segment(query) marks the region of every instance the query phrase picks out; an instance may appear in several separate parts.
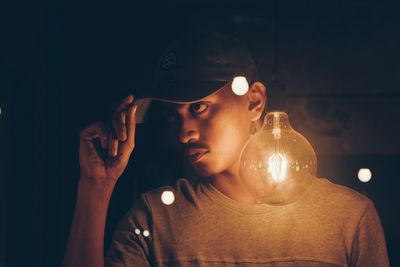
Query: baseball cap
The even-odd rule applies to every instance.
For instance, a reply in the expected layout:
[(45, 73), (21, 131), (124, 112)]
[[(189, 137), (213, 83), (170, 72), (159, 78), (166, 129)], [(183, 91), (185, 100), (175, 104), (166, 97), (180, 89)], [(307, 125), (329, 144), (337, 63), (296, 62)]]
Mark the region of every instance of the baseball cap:
[(243, 43), (234, 37), (229, 35), (216, 32), (199, 32), (186, 35), (172, 43), (163, 54), (160, 58), (156, 66), (151, 87), (141, 95), (138, 96), (136, 103), (138, 107), (136, 114), (137, 123), (144, 122), (146, 112), (149, 106), (151, 100), (155, 100), (176, 103), (189, 103), (198, 101), (212, 94), (222, 88), (233, 80), (237, 76), (245, 76), (249, 82), (255, 81), (258, 75), (256, 65), (249, 51)]

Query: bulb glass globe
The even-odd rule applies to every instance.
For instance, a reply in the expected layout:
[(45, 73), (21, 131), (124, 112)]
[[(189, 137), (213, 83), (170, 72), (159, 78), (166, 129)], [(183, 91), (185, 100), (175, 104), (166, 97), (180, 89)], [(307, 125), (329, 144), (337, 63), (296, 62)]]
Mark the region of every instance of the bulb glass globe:
[(291, 127), (287, 113), (280, 111), (268, 112), (265, 118), (264, 125), (260, 131), (251, 137), (242, 151), (240, 162), (240, 175), (243, 183), (249, 191), (259, 202), (268, 203), (274, 203), (283, 202), (302, 193), (307, 187), (311, 178), (316, 176), (317, 166), (317, 162), (314, 150), (308, 141)]

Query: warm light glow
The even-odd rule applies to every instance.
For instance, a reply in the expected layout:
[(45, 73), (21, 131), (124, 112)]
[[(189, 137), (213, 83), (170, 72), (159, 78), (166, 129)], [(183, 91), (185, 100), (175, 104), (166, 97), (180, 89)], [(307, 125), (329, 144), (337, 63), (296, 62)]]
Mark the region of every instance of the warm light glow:
[(161, 196), (161, 200), (165, 205), (169, 205), (173, 204), (173, 203), (175, 199), (174, 193), (171, 191), (164, 191)]
[(232, 89), (235, 94), (240, 96), (244, 95), (248, 92), (249, 86), (249, 85), (246, 78), (243, 76), (238, 76), (234, 78), (232, 84)]
[(149, 235), (149, 231), (148, 230), (144, 230), (143, 232), (143, 236), (148, 237)]
[[(292, 194), (301, 194), (307, 188), (302, 186), (305, 180), (316, 176), (317, 162), (315, 153), (310, 143), (300, 134), (293, 129), (290, 124), (287, 113), (282, 111), (273, 111), (266, 114), (262, 129), (253, 135), (242, 150), (240, 158), (240, 177), (244, 185), (248, 190), (259, 202), (275, 204), (281, 201), (286, 201), (286, 197)], [(294, 192), (292, 188), (299, 188), (299, 191)]]
[(136, 228), (134, 232), (135, 232), (135, 234), (139, 235), (141, 233), (140, 229)]
[(370, 181), (372, 177), (372, 173), (371, 173), (370, 169), (366, 168), (361, 168), (358, 173), (358, 177), (361, 182), (368, 182)]
[(268, 171), (272, 176), (273, 180), (276, 182), (280, 182), (284, 180), (285, 178), (287, 166), (287, 160), (285, 156), (283, 154), (279, 153), (275, 153), (271, 155), (270, 156), (268, 160)]

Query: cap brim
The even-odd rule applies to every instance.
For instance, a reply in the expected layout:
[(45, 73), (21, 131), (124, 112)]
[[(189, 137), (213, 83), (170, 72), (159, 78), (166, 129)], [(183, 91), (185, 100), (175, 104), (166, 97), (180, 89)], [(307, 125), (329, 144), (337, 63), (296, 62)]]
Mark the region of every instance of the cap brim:
[(175, 81), (173, 82), (164, 83), (157, 87), (153, 88), (151, 95), (148, 96), (149, 98), (168, 101), (172, 102), (183, 103), (197, 101), (211, 94), (226, 85), (229, 81), (200, 81), (196, 82), (192, 81)]
[(143, 123), (145, 120), (145, 115), (150, 105), (151, 100), (155, 100), (173, 103), (180, 103), (184, 104), (198, 101), (212, 94), (222, 88), (230, 82), (228, 81), (197, 82), (189, 81), (178, 81), (174, 82), (166, 83), (161, 86), (157, 87), (152, 90), (151, 94), (145, 94), (139, 97), (135, 102), (138, 107), (136, 113), (136, 123)]

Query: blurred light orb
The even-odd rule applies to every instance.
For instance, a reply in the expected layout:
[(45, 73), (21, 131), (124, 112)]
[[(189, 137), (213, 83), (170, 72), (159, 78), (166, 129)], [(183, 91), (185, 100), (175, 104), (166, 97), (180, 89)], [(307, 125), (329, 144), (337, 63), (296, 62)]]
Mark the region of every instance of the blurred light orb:
[(234, 78), (231, 87), (232, 85), (232, 90), (236, 95), (240, 96), (244, 95), (248, 92), (249, 86), (247, 79), (243, 76), (238, 76)]
[(171, 191), (163, 191), (162, 195), (161, 196), (161, 201), (166, 205), (170, 205), (174, 203), (175, 199), (174, 193)]
[(144, 230), (143, 232), (143, 236), (148, 237), (150, 233), (149, 232), (148, 230)]
[(135, 234), (139, 235), (141, 233), (140, 229), (137, 228), (134, 230)]
[(358, 172), (358, 178), (360, 181), (365, 183), (370, 181), (372, 177), (372, 174), (370, 169), (368, 168), (361, 168)]

